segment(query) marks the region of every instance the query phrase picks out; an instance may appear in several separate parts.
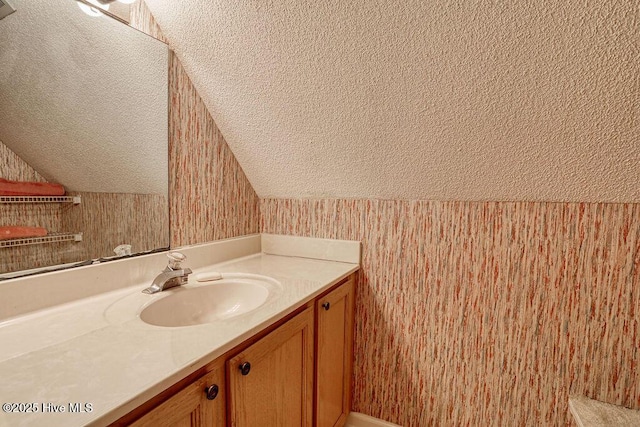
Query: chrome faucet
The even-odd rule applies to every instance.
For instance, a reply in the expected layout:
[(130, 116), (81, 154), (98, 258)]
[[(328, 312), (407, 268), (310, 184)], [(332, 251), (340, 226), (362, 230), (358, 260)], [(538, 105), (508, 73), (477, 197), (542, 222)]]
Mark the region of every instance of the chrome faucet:
[(167, 254), (169, 260), (168, 266), (155, 278), (150, 287), (147, 288), (142, 291), (143, 293), (152, 294), (174, 287), (186, 284), (188, 280), (188, 275), (192, 273), (191, 269), (181, 267), (181, 263), (186, 259), (186, 256), (179, 252), (171, 252)]

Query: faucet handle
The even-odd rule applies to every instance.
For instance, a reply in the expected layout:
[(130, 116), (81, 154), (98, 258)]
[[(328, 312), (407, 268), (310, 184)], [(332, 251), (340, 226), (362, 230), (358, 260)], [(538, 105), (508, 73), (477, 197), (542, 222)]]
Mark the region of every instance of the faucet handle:
[(181, 263), (186, 259), (185, 255), (179, 252), (170, 252), (166, 254), (169, 260), (168, 266), (170, 270), (178, 270), (182, 268)]

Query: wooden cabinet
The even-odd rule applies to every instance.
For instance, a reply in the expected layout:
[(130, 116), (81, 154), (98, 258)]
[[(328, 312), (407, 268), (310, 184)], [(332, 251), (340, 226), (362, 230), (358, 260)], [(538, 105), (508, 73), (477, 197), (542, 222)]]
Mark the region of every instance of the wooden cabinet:
[(131, 425), (135, 427), (155, 427), (160, 426), (193, 427), (225, 427), (225, 398), (224, 363), (217, 362), (211, 371), (186, 387), (140, 418)]
[(316, 300), (316, 341), (315, 418), (317, 427), (326, 427), (343, 426), (350, 409), (352, 361), (354, 281), (351, 277), (347, 282), (324, 296)]
[(313, 366), (313, 331), (314, 325), (313, 310), (311, 306), (269, 334), (227, 361), (227, 373), (229, 385), (229, 411), (230, 425), (236, 427), (272, 426), (293, 427), (312, 426)]
[[(343, 427), (350, 409), (352, 362), (354, 275), (343, 282), (290, 315), (251, 338), (120, 419), (112, 425), (155, 426), (188, 426), (219, 427), (227, 425), (238, 427), (270, 426), (287, 427), (313, 426), (322, 427)], [(207, 397), (206, 390), (217, 385), (217, 394), (211, 401)]]

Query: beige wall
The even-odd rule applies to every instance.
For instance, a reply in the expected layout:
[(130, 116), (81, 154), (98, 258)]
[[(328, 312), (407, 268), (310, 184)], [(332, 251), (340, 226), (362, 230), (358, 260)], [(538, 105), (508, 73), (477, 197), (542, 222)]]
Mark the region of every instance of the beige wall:
[(584, 394), (599, 400), (640, 409), (640, 373), (637, 361), (640, 344), (640, 204), (560, 203), (438, 202), (410, 201), (262, 199), (262, 232), (363, 241), (363, 263), (357, 288), (353, 410), (408, 426), (444, 425), (570, 425), (567, 405), (570, 393)]

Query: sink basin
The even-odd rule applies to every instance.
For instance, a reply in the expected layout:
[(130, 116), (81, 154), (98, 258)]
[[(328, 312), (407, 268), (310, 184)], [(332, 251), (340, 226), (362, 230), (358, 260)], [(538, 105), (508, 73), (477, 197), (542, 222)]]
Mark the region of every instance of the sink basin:
[(189, 326), (229, 319), (248, 313), (262, 306), (276, 290), (277, 281), (266, 277), (258, 278), (254, 277), (249, 278), (232, 278), (215, 281), (202, 285), (176, 287), (162, 293), (168, 294), (144, 307), (139, 316), (146, 323), (157, 326), (172, 327)]

